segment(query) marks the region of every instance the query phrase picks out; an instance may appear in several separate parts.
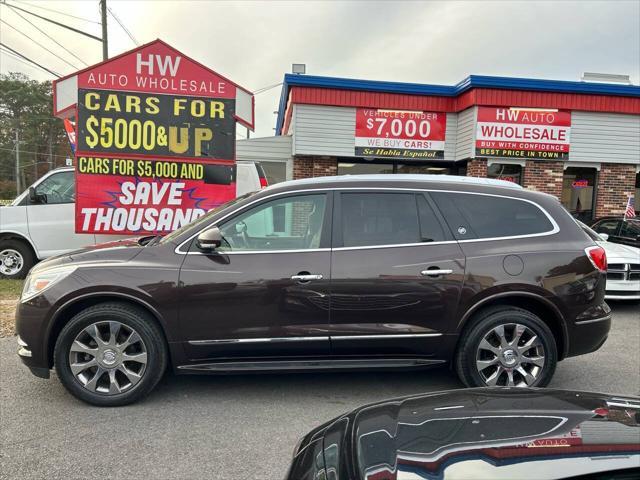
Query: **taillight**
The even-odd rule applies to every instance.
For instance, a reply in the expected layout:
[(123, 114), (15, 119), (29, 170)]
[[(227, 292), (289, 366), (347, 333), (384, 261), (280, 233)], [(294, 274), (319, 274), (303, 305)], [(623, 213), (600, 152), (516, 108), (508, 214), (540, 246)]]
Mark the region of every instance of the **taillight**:
[(596, 269), (602, 272), (607, 272), (607, 262), (606, 253), (603, 247), (599, 246), (586, 247), (585, 252), (587, 256)]
[(261, 187), (264, 188), (268, 186), (268, 183), (266, 177), (260, 177), (259, 179)]

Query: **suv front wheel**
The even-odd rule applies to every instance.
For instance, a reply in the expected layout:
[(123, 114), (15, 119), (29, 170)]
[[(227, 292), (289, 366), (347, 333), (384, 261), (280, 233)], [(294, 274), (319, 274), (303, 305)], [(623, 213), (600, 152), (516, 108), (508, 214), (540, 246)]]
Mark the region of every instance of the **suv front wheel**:
[(102, 303), (88, 308), (75, 315), (63, 329), (56, 342), (54, 353), (55, 368), (62, 383), (74, 396), (86, 402), (100, 406), (119, 406), (134, 402), (147, 395), (155, 386), (161, 378), (166, 368), (168, 355), (162, 333), (153, 319), (144, 311), (129, 305), (118, 303)]
[(557, 347), (552, 333), (547, 325), (537, 316), (526, 310), (510, 306), (503, 306), (486, 310), (477, 316), (462, 337), (455, 361), (456, 370), (463, 383), (469, 387), (500, 386), (527, 387), (545, 387), (550, 381), (557, 365)]

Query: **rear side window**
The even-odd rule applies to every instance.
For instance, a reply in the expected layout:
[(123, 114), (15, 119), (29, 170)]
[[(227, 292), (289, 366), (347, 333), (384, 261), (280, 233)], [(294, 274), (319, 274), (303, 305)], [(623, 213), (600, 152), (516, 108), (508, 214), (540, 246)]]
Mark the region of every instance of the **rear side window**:
[(341, 225), (344, 247), (403, 244), (421, 242), (416, 199), (414, 193), (342, 193), (341, 198)]
[(552, 223), (542, 210), (534, 204), (521, 200), (496, 196), (476, 194), (432, 192), (431, 195), (445, 216), (447, 222), (458, 239), (488, 238), (530, 235), (553, 231)]

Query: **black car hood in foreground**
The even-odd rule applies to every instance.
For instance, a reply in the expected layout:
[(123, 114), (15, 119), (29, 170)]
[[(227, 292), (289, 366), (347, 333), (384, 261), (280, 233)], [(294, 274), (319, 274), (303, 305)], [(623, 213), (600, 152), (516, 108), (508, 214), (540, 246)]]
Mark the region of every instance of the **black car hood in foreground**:
[(640, 478), (640, 398), (614, 397), (591, 393), (538, 389), (485, 388), (436, 393), (391, 400), (360, 408), (316, 429), (305, 437), (297, 448), (288, 479), (369, 480), (423, 479), (555, 479), (588, 475), (597, 472), (617, 471), (619, 476), (606, 478)]

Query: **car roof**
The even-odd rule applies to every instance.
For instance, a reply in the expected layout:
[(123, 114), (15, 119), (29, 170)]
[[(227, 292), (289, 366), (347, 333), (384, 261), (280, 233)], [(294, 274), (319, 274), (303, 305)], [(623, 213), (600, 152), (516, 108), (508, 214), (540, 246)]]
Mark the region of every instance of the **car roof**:
[(518, 184), (504, 180), (485, 178), (448, 175), (420, 174), (364, 174), (360, 175), (347, 175), (316, 177), (292, 180), (276, 184), (280, 187), (292, 187), (310, 185), (334, 184), (343, 182), (358, 183), (370, 183), (383, 182), (393, 184), (409, 182), (416, 183), (452, 184), (463, 185), (477, 185), (499, 187), (522, 190), (524, 188)]

